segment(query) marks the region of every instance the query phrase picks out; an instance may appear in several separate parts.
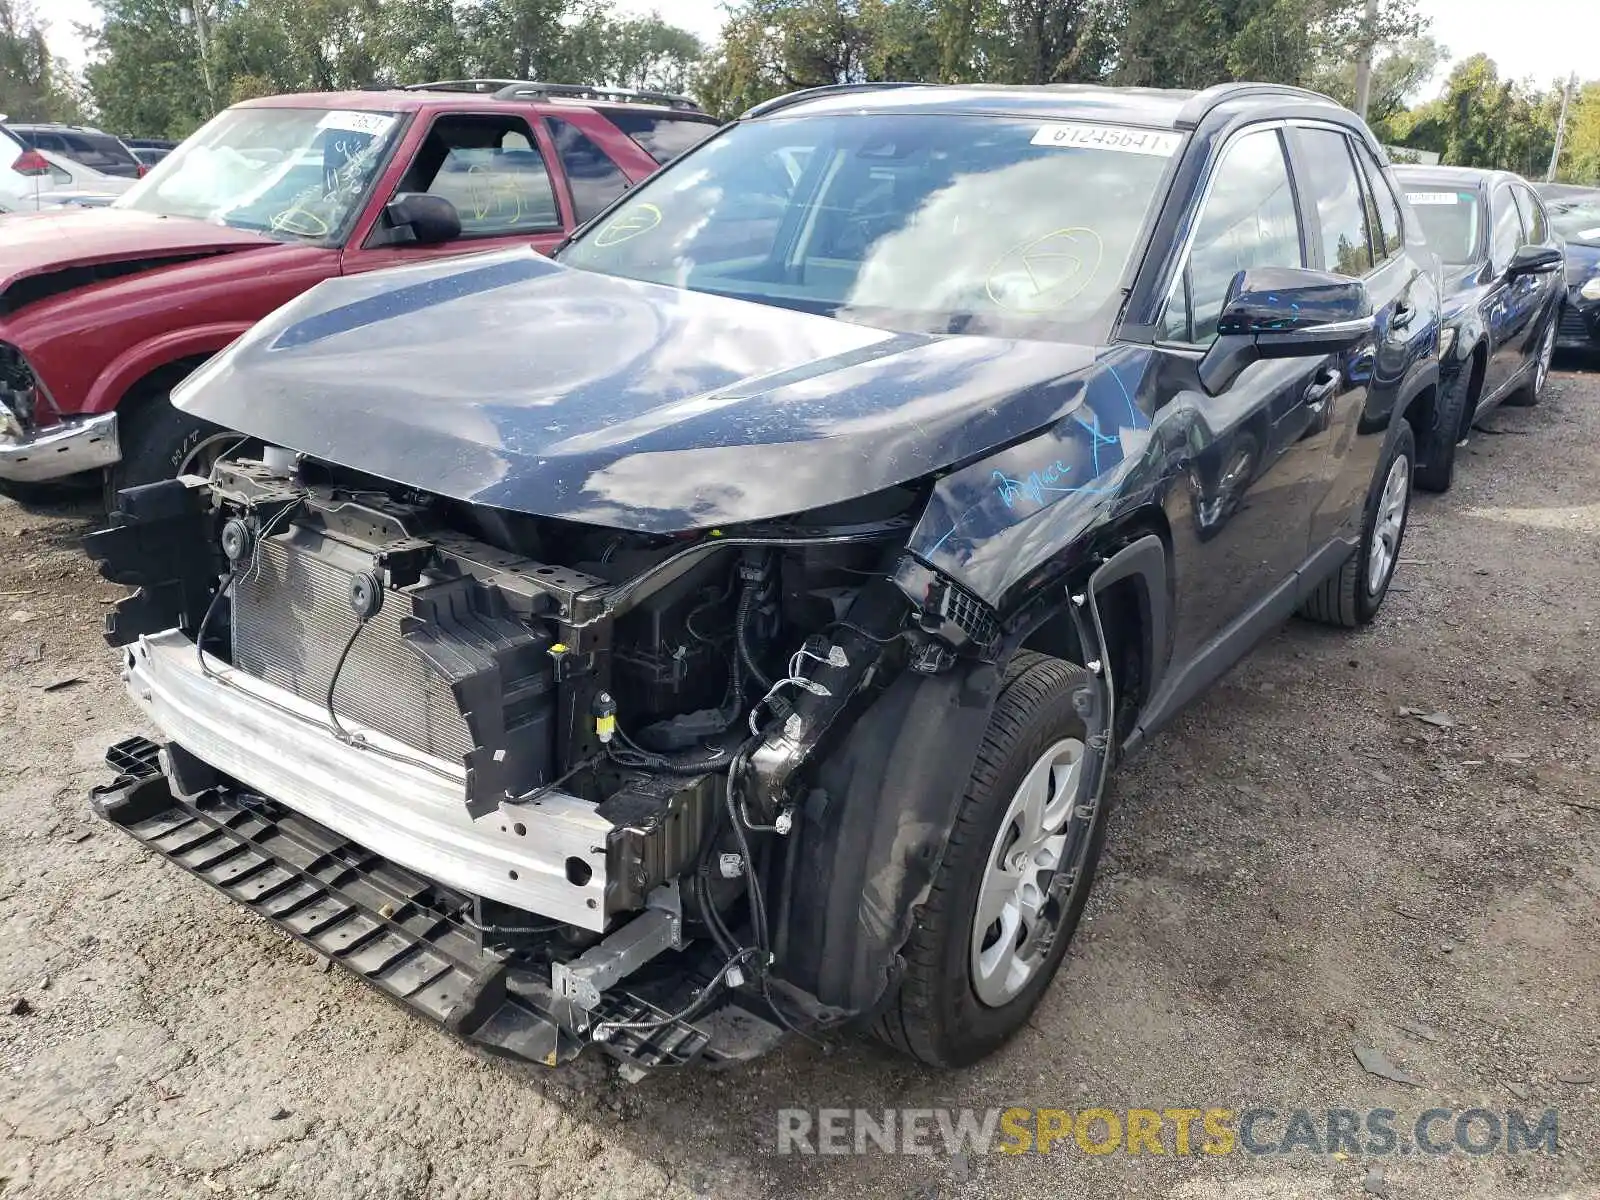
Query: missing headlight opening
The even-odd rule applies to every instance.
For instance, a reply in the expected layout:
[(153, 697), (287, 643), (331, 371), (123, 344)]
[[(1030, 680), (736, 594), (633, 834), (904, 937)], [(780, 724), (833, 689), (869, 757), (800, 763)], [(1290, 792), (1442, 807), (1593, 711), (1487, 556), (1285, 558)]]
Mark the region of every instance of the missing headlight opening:
[[(665, 1060), (743, 1053), (789, 1029), (821, 1029), (845, 1014), (783, 975), (796, 891), (814, 887), (798, 854), (804, 805), (818, 802), (813, 767), (902, 672), (949, 669), (954, 642), (983, 654), (940, 610), (918, 612), (894, 580), (922, 496), (899, 488), (788, 521), (692, 536), (630, 533), (461, 504), (309, 461), (220, 462), (208, 482), (192, 477), (127, 491), (112, 527), (89, 542), (106, 575), (145, 583), (111, 618), (109, 640), (129, 648), (125, 677), (174, 742), (162, 754), (166, 788), (190, 816), (240, 813), (265, 824), (272, 847), (303, 839), (300, 822), (426, 873), (387, 897), (388, 918), (348, 917), (371, 936), (424, 914), (508, 974), (502, 986), (532, 994), (553, 979), (557, 1011), (516, 1011), (543, 1050), (564, 1058), (587, 1040)], [(176, 810), (145, 814), (134, 772), (106, 812), (160, 849)], [(710, 1047), (697, 1018), (742, 996), (744, 1047)], [(394, 929), (402, 960), (423, 942)]]

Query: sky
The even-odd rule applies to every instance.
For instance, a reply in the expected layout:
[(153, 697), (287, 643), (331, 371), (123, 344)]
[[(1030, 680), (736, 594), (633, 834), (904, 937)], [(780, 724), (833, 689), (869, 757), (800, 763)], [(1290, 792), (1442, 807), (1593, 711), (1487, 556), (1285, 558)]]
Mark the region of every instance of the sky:
[[(1417, 0), (1419, 10), (1432, 20), (1431, 33), (1448, 48), (1454, 60), (1482, 51), (1494, 58), (1503, 78), (1532, 78), (1541, 88), (1575, 70), (1581, 77), (1600, 78), (1600, 2), (1588, 0)], [(722, 25), (724, 0), (616, 0), (615, 10), (639, 15), (655, 10), (665, 19), (690, 30), (707, 42), (714, 40)], [(96, 11), (90, 0), (36, 0), (36, 11), (49, 22), (52, 48), (74, 66), (81, 66), (86, 52), (72, 25), (93, 19)]]

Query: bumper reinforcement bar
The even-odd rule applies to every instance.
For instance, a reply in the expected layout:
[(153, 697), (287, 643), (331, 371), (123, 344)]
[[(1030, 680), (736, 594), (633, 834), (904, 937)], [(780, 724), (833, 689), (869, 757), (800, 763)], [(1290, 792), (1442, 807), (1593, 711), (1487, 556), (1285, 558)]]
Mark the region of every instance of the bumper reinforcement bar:
[(733, 1002), (693, 1023), (662, 1021), (667, 1012), (647, 998), (622, 989), (603, 992), (593, 1008), (583, 1008), (551, 990), (548, 966), (521, 965), (428, 902), (437, 892), (428, 880), (269, 800), (221, 786), (187, 799), (174, 794), (160, 765), (160, 747), (138, 736), (111, 747), (106, 758), (118, 777), (90, 794), (93, 811), (169, 861), (193, 874), (410, 1010), (491, 1052), (549, 1066), (568, 1062), (590, 1043), (587, 1033), (596, 1022), (623, 1023), (601, 1047), (631, 1069), (736, 1062), (763, 1052), (782, 1035), (774, 1026)]

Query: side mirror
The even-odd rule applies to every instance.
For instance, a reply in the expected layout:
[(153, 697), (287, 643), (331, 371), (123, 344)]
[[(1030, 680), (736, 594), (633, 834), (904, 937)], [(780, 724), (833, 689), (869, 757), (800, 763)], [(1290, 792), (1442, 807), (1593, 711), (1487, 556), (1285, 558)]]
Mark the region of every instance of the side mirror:
[(459, 214), (453, 204), (445, 198), (421, 193), (408, 193), (397, 196), (387, 203), (384, 210), (389, 224), (374, 241), (380, 245), (412, 244), (433, 245), (450, 241), (462, 236), (462, 226)]
[(1199, 365), (1200, 382), (1210, 396), (1225, 391), (1246, 367), (1259, 359), (1289, 358), (1343, 353), (1370, 337), (1375, 327), (1370, 298), (1362, 282), (1332, 273), (1299, 268), (1259, 267), (1238, 272), (1231, 283), (1219, 318), (1218, 336)]
[(1564, 261), (1564, 254), (1559, 248), (1551, 246), (1524, 245), (1515, 252), (1508, 266), (1506, 273), (1507, 278), (1514, 278), (1525, 275), (1544, 274), (1552, 273), (1562, 268)]

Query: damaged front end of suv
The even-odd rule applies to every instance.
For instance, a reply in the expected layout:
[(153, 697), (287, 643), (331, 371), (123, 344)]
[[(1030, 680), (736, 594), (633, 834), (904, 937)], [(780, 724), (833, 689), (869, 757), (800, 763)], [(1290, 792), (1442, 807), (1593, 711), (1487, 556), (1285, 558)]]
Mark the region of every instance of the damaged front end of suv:
[[(258, 327), (184, 386), (176, 402), (262, 439), (264, 453), (224, 458), (210, 473), (129, 490), (89, 548), (107, 578), (138, 588), (108, 621), (129, 690), (164, 738), (113, 748), (119, 779), (94, 797), (102, 816), (410, 1007), (487, 1047), (554, 1066), (594, 1042), (636, 1067), (750, 1058), (792, 1029), (821, 1030), (875, 1015), (895, 992), (906, 943), (946, 849), (1012, 650), (1058, 609), (1085, 632), (1091, 613), (1071, 608), (1056, 543), (985, 557), (986, 529), (1037, 541), (1042, 524), (1016, 520), (1021, 482), (995, 489), (995, 469), (1041, 446), (971, 453), (1016, 439), (974, 417), (970, 398), (947, 390), (950, 368), (1022, 398), (1005, 422), (1064, 417), (1043, 444), (1053, 458), (1092, 451), (1082, 347), (912, 337), (588, 274), (515, 253), (416, 270), (419, 321), (443, 282), (459, 307), (607, 306), (622, 343), (648, 322), (651, 371), (699, 325), (730, 331), (733, 358), (780, 339), (796, 366), (706, 392), (710, 350), (646, 408), (600, 410), (585, 388), (625, 396), (643, 382), (562, 360), (558, 334), (547, 338), (538, 396), (481, 404), (500, 374), (490, 341), (464, 354), (457, 395), (422, 395), (407, 362), (319, 388), (350, 345), (372, 340), (360, 300), (325, 305), (317, 291)], [(1069, 746), (1077, 781), (1032, 880), (1031, 921), (996, 932), (1036, 963), (1049, 958), (1072, 898), (1070, 865), (1086, 856), (1108, 741), (1106, 690), (1081, 670), (1068, 694), (1082, 732)], [(876, 419), (861, 404), (808, 463), (806, 388), (896, 380)], [(967, 560), (972, 584), (1033, 595), (1010, 618), (935, 563)], [(696, 427), (717, 404), (738, 404), (721, 440)], [(905, 379), (928, 364), (930, 404), (907, 403)], [(382, 292), (387, 321), (408, 302), (393, 286)], [(1050, 588), (1025, 555), (1049, 563)]]

